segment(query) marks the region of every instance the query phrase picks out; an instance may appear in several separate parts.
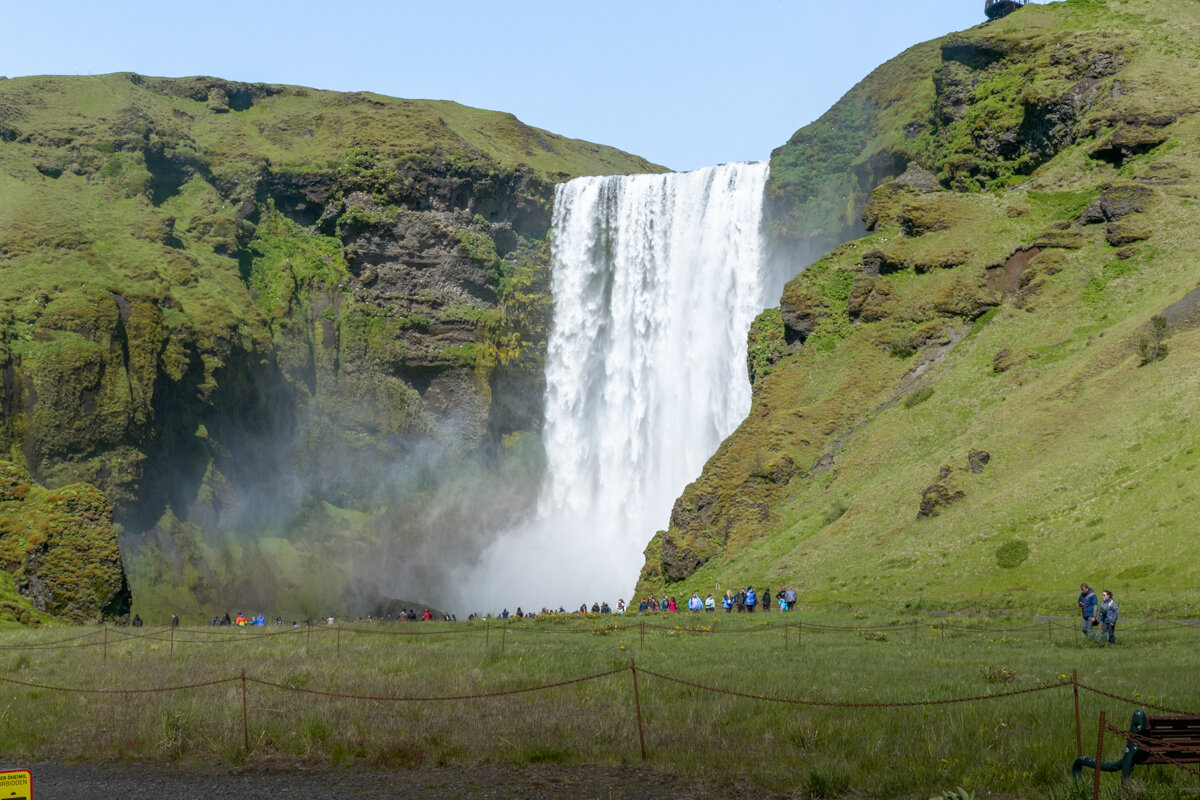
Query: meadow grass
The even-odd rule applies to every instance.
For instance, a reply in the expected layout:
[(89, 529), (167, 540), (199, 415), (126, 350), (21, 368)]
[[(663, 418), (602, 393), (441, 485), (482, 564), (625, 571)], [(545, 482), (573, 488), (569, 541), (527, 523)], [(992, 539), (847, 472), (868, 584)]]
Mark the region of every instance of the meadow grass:
[[(0, 750), (9, 762), (153, 760), (186, 764), (298, 762), (364, 769), (479, 764), (639, 764), (641, 755), (631, 664), (635, 664), (647, 758), (654, 766), (800, 797), (923, 797), (959, 786), (1000, 796), (1067, 797), (1076, 792), (1068, 771), (1077, 747), (1072, 686), (962, 703), (860, 707), (821, 704), (917, 703), (1002, 693), (1066, 682), (1077, 669), (1079, 682), (1134, 701), (1193, 711), (1200, 708), (1200, 688), (1191, 676), (1200, 642), (1200, 628), (1145, 619), (1121, 624), (1116, 647), (1080, 641), (1073, 621), (994, 616), (945, 617), (875, 607), (870, 611), (827, 608), (765, 615), (652, 615), (449, 623), (359, 623), (303, 629), (157, 628), (12, 630), (0, 636)], [(1136, 706), (1082, 689), (1080, 695), (1083, 751), (1094, 754), (1099, 711), (1123, 729)], [(1134, 771), (1136, 797), (1178, 797), (1198, 781), (1180, 770), (1154, 766)], [(122, 695), (50, 689), (138, 690), (210, 683), (196, 688)], [(1116, 796), (1119, 779), (1104, 775), (1106, 796)], [(1110, 736), (1105, 758), (1116, 758), (1122, 745)], [(522, 693), (493, 695), (580, 679), (586, 680)], [(247, 728), (243, 730), (243, 669)]]

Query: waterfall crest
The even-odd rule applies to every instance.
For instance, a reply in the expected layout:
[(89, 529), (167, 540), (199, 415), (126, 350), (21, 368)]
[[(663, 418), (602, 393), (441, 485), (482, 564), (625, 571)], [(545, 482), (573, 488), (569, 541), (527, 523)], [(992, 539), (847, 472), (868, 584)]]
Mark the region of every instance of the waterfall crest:
[(767, 278), (760, 229), (767, 163), (736, 163), (686, 173), (579, 178), (557, 187), (552, 234), (554, 316), (547, 361), (544, 434), (547, 470), (535, 519), (496, 538), (459, 586), (467, 607), (494, 612), (502, 607), (536, 609), (629, 598), (643, 560), (643, 550), (654, 532), (667, 526), (672, 503), (750, 410), (750, 390), (746, 369), (746, 335), (754, 316), (778, 298), (780, 286)]

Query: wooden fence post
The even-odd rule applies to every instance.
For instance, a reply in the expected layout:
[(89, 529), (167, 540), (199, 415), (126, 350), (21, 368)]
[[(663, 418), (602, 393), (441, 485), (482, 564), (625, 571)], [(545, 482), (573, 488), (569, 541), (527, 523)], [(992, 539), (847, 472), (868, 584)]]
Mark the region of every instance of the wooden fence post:
[(641, 749), (641, 758), (644, 762), (647, 758), (644, 738), (644, 734), (637, 679), (635, 660), (631, 658), (631, 670), (635, 702), (636, 715), (637, 719)]

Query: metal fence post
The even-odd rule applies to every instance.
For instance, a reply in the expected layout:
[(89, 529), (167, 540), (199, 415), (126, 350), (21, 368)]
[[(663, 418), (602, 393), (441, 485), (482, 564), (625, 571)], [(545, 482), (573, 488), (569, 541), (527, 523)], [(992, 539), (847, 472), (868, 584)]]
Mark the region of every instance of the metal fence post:
[(247, 688), (246, 683), (245, 668), (243, 667), (241, 673), (242, 702), (243, 708), (244, 749), (245, 754), (249, 754), (248, 716), (247, 711)]
[(1101, 766), (1103, 754), (1103, 743), (1106, 724), (1106, 712), (1102, 710), (1100, 713), (1098, 737), (1094, 774), (1094, 779), (1093, 800), (1099, 800), (1100, 790), (1100, 782)]
[(1084, 734), (1080, 728), (1079, 723), (1079, 669), (1072, 669), (1070, 672), (1070, 683), (1075, 691), (1075, 757), (1078, 758), (1084, 754)]
[(644, 734), (637, 679), (635, 660), (631, 658), (631, 670), (633, 685), (636, 713), (639, 735), (641, 750), (641, 758), (644, 762), (647, 759)]

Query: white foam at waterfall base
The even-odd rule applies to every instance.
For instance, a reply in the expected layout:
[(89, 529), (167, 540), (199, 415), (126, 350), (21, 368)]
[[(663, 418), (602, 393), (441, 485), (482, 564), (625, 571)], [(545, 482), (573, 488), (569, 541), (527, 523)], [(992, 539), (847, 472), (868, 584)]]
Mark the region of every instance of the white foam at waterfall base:
[(687, 173), (580, 178), (557, 187), (552, 235), (554, 317), (547, 358), (544, 431), (547, 472), (534, 519), (499, 534), (457, 582), (458, 609), (496, 613), (504, 609), (577, 608), (583, 603), (629, 601), (650, 538), (667, 525), (673, 502), (750, 409), (750, 389), (746, 369), (746, 336), (755, 315), (779, 298), (780, 282), (766, 279), (760, 225), (767, 164), (737, 163)]

